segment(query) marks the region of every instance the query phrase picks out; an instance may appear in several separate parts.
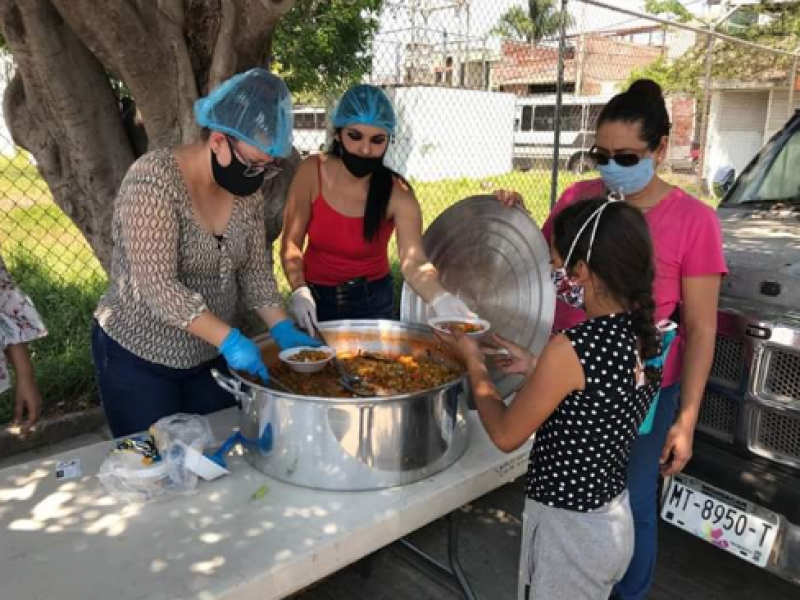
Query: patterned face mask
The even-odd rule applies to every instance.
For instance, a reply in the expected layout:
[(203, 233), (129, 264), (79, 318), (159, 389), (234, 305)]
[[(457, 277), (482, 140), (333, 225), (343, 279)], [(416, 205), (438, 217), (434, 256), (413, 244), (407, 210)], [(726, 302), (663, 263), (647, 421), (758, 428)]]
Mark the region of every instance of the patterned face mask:
[(607, 206), (611, 203), (624, 200), (620, 194), (609, 194), (608, 201), (593, 212), (582, 225), (572, 243), (562, 267), (556, 269), (551, 272), (551, 279), (555, 288), (556, 297), (570, 307), (581, 310), (585, 309), (585, 288), (577, 279), (570, 277), (567, 271), (567, 267), (577, 243), (587, 226), (594, 221), (593, 227), (586, 259), (586, 263), (589, 264), (593, 245), (600, 217)]
[(584, 306), (584, 302), (585, 290), (583, 285), (575, 279), (570, 278), (565, 267), (561, 267), (551, 272), (551, 279), (555, 288), (555, 293), (557, 298), (569, 306), (576, 309), (583, 310)]

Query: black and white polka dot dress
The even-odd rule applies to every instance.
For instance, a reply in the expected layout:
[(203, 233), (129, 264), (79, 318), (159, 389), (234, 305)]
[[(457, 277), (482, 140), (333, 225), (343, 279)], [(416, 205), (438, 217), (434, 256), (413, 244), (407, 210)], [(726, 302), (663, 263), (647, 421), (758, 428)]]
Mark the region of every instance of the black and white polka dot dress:
[(574, 391), (567, 396), (537, 432), (530, 458), (526, 493), (528, 497), (545, 505), (582, 512), (595, 510), (605, 505), (624, 491), (626, 484), (626, 470), (631, 445), (658, 389), (657, 384), (636, 385), (637, 340), (629, 313), (604, 316), (589, 320), (563, 332), (569, 338), (584, 369), (586, 385), (584, 391)]

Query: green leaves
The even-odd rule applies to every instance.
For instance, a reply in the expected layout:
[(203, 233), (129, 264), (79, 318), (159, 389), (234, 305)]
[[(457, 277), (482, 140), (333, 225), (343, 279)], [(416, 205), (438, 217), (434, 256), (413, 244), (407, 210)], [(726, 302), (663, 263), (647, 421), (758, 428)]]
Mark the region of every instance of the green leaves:
[[(712, 79), (719, 80), (758, 81), (766, 79), (778, 79), (788, 76), (792, 61), (791, 57), (762, 51), (733, 42), (717, 40), (714, 47), (712, 65)], [(800, 3), (790, 3), (773, 5), (763, 1), (760, 5), (739, 9), (745, 12), (754, 13), (762, 18), (741, 19), (741, 23), (757, 23), (749, 26), (726, 30), (728, 34), (777, 49), (795, 51), (800, 44)], [(644, 77), (652, 79), (661, 85), (665, 91), (681, 91), (698, 94), (702, 94), (707, 37), (698, 34), (695, 46), (670, 63), (662, 57), (644, 67), (634, 70), (620, 88), (625, 89), (634, 80)], [(646, 9), (655, 14), (671, 13), (681, 15), (681, 8), (675, 0), (647, 0)]]
[(683, 5), (679, 0), (646, 0), (645, 5), (645, 11), (653, 15), (664, 16), (672, 15), (676, 17), (678, 22), (685, 23), (692, 21), (692, 15)]
[(568, 13), (564, 14), (559, 10), (560, 2), (556, 0), (529, 0), (527, 11), (519, 6), (513, 6), (502, 14), (491, 33), (503, 39), (534, 43), (543, 39), (557, 36), (563, 20), (568, 28), (573, 24), (573, 19)]
[(301, 99), (305, 96), (311, 101), (335, 95), (361, 80), (372, 69), (371, 42), (379, 27), (379, 16), (384, 0), (299, 0), (293, 9), (282, 18), (276, 30), (272, 48), (278, 72), (285, 80), (292, 93)]

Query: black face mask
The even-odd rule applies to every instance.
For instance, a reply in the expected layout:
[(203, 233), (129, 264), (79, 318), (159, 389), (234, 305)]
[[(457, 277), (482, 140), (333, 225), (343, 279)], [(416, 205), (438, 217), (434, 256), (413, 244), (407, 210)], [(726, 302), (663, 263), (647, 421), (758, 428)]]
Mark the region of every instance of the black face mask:
[(343, 143), (340, 142), (341, 154), (342, 161), (349, 172), (356, 178), (363, 178), (371, 174), (383, 163), (383, 159), (385, 154), (378, 157), (363, 157), (350, 152), (345, 148)]
[(242, 197), (254, 194), (261, 186), (264, 180), (265, 176), (264, 172), (251, 177), (247, 177), (243, 174), (247, 171), (248, 166), (241, 162), (237, 157), (230, 142), (225, 138), (228, 144), (231, 161), (228, 166), (222, 166), (218, 161), (215, 153), (211, 151), (212, 174), (215, 181), (219, 186), (234, 195)]

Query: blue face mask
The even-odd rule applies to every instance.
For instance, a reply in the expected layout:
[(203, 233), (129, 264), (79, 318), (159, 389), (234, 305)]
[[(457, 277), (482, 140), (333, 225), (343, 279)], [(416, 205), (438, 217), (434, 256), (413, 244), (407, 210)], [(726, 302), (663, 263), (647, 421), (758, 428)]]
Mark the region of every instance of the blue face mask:
[(636, 165), (628, 166), (620, 166), (612, 158), (607, 165), (598, 165), (597, 167), (608, 190), (615, 192), (620, 192), (627, 196), (632, 194), (636, 194), (645, 188), (655, 176), (655, 168), (653, 158), (650, 156), (640, 159)]

